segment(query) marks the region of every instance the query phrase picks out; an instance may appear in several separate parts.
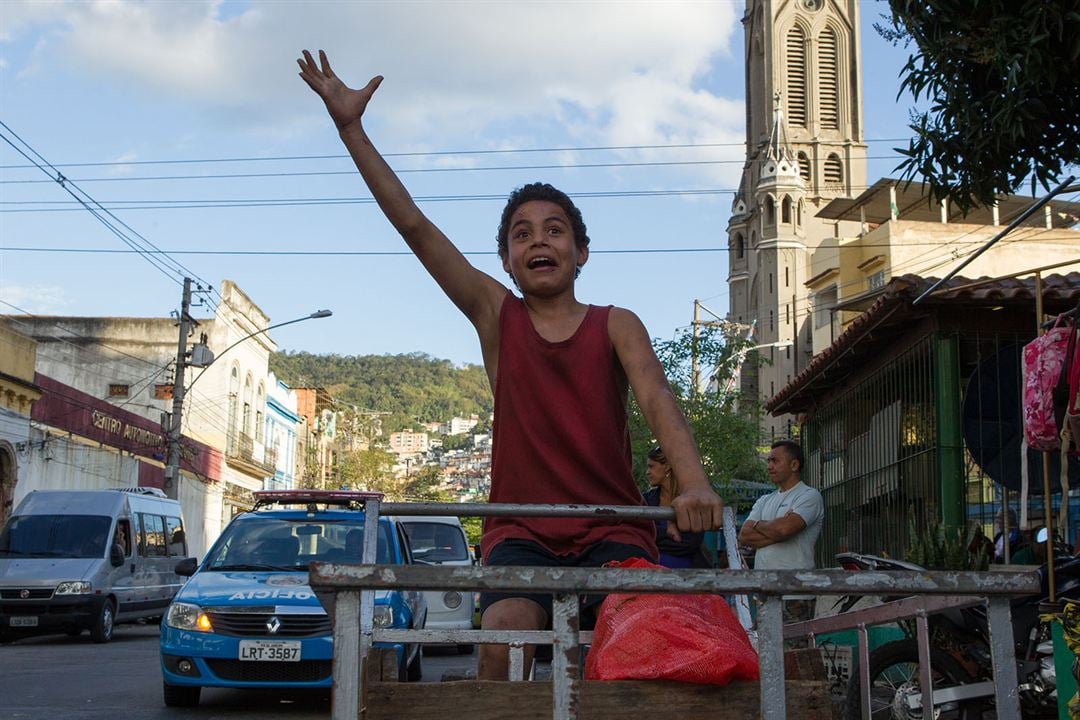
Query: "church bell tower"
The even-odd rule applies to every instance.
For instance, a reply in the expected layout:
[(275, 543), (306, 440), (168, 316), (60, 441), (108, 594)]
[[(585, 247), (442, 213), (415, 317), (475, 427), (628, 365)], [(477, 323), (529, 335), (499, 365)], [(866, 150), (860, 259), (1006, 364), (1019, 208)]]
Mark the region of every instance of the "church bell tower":
[[(858, 0), (747, 0), (743, 22), (745, 33), (746, 160), (728, 226), (730, 321), (754, 326), (752, 343), (765, 346), (745, 362), (740, 380), (742, 392), (765, 402), (795, 377), (809, 362), (811, 326), (827, 300), (813, 297), (804, 283), (810, 278), (810, 256), (827, 239), (853, 234), (833, 221), (816, 218), (816, 213), (835, 197), (857, 197), (866, 187), (866, 147), (863, 143)], [(789, 436), (793, 417), (764, 419), (765, 440)]]

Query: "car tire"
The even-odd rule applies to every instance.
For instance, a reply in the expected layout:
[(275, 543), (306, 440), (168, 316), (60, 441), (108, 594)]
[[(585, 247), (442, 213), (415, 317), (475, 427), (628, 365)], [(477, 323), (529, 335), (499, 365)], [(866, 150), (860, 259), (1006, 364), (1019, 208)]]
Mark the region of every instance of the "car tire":
[(115, 610), (111, 599), (105, 599), (101, 606), (95, 619), (90, 628), (90, 634), (91, 638), (94, 643), (107, 643), (112, 639), (113, 635), (115, 619)]
[(457, 646), (457, 654), (462, 655), (472, 655), (474, 652), (474, 645), (470, 644), (463, 644)]
[(198, 706), (200, 699), (201, 691), (201, 687), (195, 686), (184, 686), (172, 685), (163, 681), (163, 696), (164, 704), (169, 707), (184, 707), (188, 708)]

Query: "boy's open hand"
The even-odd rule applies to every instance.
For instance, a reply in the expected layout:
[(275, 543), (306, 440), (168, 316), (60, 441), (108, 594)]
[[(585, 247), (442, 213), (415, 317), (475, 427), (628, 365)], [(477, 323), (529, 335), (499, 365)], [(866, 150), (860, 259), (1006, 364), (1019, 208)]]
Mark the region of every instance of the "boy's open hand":
[(316, 65), (314, 59), (307, 50), (303, 50), (303, 57), (297, 60), (301, 70), (300, 77), (322, 98), (331, 117), (340, 131), (353, 122), (358, 122), (375, 91), (383, 80), (383, 76), (376, 76), (363, 88), (359, 90), (348, 88), (334, 73), (323, 50), (319, 51), (320, 67)]
[(710, 488), (693, 488), (680, 493), (672, 502), (672, 507), (675, 511), (678, 530), (697, 532), (701, 532), (718, 529), (723, 524), (723, 503), (720, 497)]

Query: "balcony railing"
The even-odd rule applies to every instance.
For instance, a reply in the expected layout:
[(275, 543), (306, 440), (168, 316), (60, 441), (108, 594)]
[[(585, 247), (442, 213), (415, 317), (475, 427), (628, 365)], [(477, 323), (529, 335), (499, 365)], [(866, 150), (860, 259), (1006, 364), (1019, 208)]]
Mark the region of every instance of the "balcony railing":
[(264, 452), (264, 461), (257, 460), (254, 455), (255, 443), (251, 436), (242, 432), (232, 432), (228, 438), (226, 450), (226, 459), (229, 463), (242, 469), (252, 475), (261, 476), (273, 475), (275, 471), (276, 459), (269, 450)]

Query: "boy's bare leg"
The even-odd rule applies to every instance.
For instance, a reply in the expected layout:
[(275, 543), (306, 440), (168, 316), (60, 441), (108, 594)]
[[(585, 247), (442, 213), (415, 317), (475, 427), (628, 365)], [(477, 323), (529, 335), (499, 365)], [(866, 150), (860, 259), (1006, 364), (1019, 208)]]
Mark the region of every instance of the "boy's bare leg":
[[(523, 598), (509, 598), (492, 604), (483, 614), (481, 623), (484, 630), (543, 630), (547, 624), (547, 613), (541, 606), (531, 600)], [(505, 645), (480, 644), (477, 678), (481, 680), (508, 680), (509, 664), (509, 648)], [(528, 678), (536, 646), (526, 645), (524, 649), (524, 677)]]

